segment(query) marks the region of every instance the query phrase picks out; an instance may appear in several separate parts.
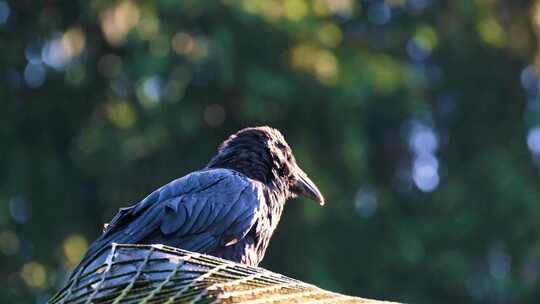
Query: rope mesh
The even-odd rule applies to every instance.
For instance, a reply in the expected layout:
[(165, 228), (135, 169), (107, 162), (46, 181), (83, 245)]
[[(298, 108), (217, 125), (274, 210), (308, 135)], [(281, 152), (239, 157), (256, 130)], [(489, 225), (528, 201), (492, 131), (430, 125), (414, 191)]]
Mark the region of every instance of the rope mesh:
[(327, 291), (312, 285), (265, 270), (201, 254), (161, 245), (136, 245), (114, 244), (109, 248), (96, 255), (90, 263), (79, 271), (48, 303), (55, 304), (142, 303), (146, 304), (163, 303), (250, 303), (254, 304), (277, 303), (389, 303), (347, 296)]

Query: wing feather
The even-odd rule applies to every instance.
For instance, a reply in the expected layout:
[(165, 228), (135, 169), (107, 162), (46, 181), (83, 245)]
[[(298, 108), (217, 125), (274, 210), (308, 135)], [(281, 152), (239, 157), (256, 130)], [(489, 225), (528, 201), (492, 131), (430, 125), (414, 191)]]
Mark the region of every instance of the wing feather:
[(234, 171), (225, 169), (215, 169), (195, 172), (174, 181), (158, 189), (136, 205), (120, 209), (101, 236), (91, 245), (77, 268), (73, 271), (72, 276), (92, 258), (98, 251), (114, 242), (119, 243), (159, 243), (198, 252), (208, 252), (220, 246), (224, 246), (242, 239), (249, 231), (256, 221), (260, 206), (261, 190), (259, 184)]

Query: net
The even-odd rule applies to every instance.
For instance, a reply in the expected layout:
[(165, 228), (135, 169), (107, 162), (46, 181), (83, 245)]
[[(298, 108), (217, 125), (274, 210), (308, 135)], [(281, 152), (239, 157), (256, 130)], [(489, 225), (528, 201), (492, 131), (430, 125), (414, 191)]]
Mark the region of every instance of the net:
[(115, 244), (97, 254), (88, 265), (80, 270), (48, 303), (53, 304), (71, 303), (75, 304), (106, 303), (168, 303), (248, 303), (252, 304), (269, 303), (389, 303), (347, 296), (324, 290), (317, 287), (261, 268), (253, 267), (210, 256), (161, 245), (136, 245)]

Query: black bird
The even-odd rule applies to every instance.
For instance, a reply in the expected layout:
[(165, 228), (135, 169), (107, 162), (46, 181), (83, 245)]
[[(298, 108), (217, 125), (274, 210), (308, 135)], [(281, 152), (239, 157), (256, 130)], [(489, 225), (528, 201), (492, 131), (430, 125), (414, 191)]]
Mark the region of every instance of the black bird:
[(256, 266), (262, 260), (272, 235), (278, 223), (287, 199), (301, 195), (324, 204), (324, 198), (316, 186), (298, 165), (287, 142), (278, 130), (266, 126), (243, 129), (232, 135), (220, 145), (217, 153), (202, 170), (196, 171), (173, 181), (161, 187), (133, 206), (120, 209), (100, 237), (92, 243), (82, 260), (72, 273), (72, 277), (99, 252), (113, 243), (152, 244), (162, 244), (196, 252), (209, 254), (249, 265)]

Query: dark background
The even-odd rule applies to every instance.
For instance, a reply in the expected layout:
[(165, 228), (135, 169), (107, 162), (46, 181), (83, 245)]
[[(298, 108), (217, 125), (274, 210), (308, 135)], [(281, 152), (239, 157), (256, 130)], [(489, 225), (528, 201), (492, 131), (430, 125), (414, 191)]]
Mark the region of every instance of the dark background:
[(303, 199), (290, 200), (262, 267), (346, 294), (414, 303), (537, 303), (540, 296), (540, 174), (540, 102), (536, 34), (540, 8), (534, 1), (473, 0), (399, 0), (377, 1), (333, 0), (250, 0), (58, 1), (0, 0), (0, 303), (42, 303), (62, 284), (66, 274), (119, 207), (133, 204), (161, 185), (205, 165), (221, 141), (241, 127), (267, 124), (282, 129), (302, 166), (328, 198), (324, 208)]

